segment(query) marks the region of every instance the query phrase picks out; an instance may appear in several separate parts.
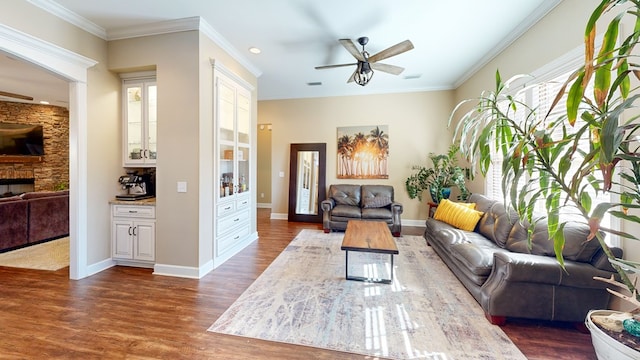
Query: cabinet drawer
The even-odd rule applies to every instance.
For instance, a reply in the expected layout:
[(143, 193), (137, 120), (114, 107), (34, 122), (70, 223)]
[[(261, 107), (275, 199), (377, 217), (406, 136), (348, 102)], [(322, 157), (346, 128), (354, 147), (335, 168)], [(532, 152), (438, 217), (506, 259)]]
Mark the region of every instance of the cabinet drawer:
[(244, 197), (239, 199), (236, 201), (236, 209), (239, 210), (243, 209), (249, 206), (250, 200), (250, 198), (248, 197)]
[(249, 218), (249, 209), (242, 211), (236, 213), (231, 216), (226, 217), (218, 220), (217, 225), (217, 234), (220, 235), (229, 232), (229, 230), (238, 226), (243, 223), (247, 222)]
[(155, 218), (155, 206), (146, 206), (124, 205), (113, 205), (112, 210), (113, 217), (145, 218)]
[(233, 247), (244, 238), (249, 235), (249, 225), (247, 225), (239, 228), (235, 230), (231, 233), (223, 237), (219, 238), (217, 242), (216, 255), (220, 256)]
[(225, 216), (235, 211), (235, 203), (231, 201), (218, 205), (217, 210), (217, 216), (220, 217)]

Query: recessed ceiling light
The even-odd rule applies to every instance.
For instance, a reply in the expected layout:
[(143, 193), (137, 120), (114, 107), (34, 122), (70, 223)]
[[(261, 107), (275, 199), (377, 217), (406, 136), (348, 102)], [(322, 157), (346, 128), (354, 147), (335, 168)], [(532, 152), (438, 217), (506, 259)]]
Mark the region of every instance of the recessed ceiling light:
[(261, 50), (259, 48), (255, 47), (251, 47), (247, 50), (250, 50), (248, 51), (254, 54), (260, 54), (261, 52)]
[(47, 101), (43, 101), (45, 100), (39, 102), (39, 103), (44, 105), (48, 105), (51, 104)]

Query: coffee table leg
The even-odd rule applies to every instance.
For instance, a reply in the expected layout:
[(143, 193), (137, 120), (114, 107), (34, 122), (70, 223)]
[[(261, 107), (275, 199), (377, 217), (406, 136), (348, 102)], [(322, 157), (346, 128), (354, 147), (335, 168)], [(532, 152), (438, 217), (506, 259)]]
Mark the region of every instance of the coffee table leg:
[(345, 278), (348, 279), (349, 279), (348, 270), (349, 266), (348, 268), (348, 250), (346, 250), (346, 257), (345, 255), (346, 261), (345, 274)]

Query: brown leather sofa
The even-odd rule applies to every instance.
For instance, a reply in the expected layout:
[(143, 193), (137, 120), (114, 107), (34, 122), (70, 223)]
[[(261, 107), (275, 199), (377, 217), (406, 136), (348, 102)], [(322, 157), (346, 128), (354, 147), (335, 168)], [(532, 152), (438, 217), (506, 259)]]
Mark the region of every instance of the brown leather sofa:
[[(476, 204), (475, 209), (484, 212), (474, 231), (464, 231), (432, 218), (427, 219), (424, 237), (436, 252), (483, 308), (488, 319), (494, 324), (504, 324), (507, 317), (583, 323), (588, 310), (607, 308), (609, 296), (604, 283), (593, 280), (594, 276), (609, 278), (614, 271), (596, 240), (586, 241), (589, 231), (588, 226), (576, 223), (568, 225), (565, 229), (566, 244), (563, 251), (566, 272), (560, 265), (555, 257), (553, 241), (548, 240), (546, 225), (543, 221), (537, 223), (533, 231), (531, 249), (527, 242), (527, 225), (520, 224), (515, 213), (506, 211), (503, 204), (474, 193), (467, 201)], [(622, 256), (622, 250), (614, 247), (613, 252), (618, 256)]]
[(322, 201), (321, 205), (323, 212), (323, 228), (325, 233), (336, 230), (344, 231), (349, 220), (385, 221), (386, 222), (392, 234), (397, 237), (401, 234), (401, 215), (403, 211), (403, 205), (394, 201), (394, 187), (387, 185), (368, 185), (334, 184), (329, 187), (327, 199)]
[(69, 191), (58, 191), (46, 192), (32, 192), (0, 199), (0, 252), (9, 250), (69, 235)]

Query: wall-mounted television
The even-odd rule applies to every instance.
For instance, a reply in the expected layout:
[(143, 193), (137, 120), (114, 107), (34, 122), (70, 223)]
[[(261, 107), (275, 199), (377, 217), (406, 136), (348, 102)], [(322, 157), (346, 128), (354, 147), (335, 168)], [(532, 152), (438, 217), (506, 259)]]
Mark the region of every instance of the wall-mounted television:
[(37, 156), (44, 155), (43, 133), (43, 129), (41, 125), (22, 124), (12, 123), (6, 123), (0, 122), (0, 155), (18, 155)]

